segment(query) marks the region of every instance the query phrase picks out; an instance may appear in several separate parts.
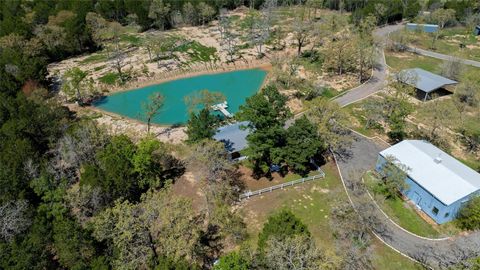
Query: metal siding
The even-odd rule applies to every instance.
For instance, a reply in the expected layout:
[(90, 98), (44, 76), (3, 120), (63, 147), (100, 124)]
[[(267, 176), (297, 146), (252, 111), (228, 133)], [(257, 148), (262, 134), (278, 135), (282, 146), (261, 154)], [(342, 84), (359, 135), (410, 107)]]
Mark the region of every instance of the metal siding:
[[(448, 206), (447, 206), (442, 203), (426, 190), (411, 179), (408, 176), (405, 180), (409, 187), (409, 188), (402, 193), (409, 199), (415, 203), (415, 194), (418, 194), (419, 198), (420, 198), (418, 207), (419, 206), (421, 210), (433, 219), (436, 223), (441, 224), (453, 220), (456, 216), (458, 212), (459, 208), (460, 200)], [(375, 165), (377, 171), (381, 171), (384, 163), (386, 162), (385, 158), (380, 155), (378, 155), (376, 166)], [(432, 210), (435, 206), (439, 210), (437, 215), (435, 215)], [(450, 213), (448, 217), (445, 217), (445, 213)]]

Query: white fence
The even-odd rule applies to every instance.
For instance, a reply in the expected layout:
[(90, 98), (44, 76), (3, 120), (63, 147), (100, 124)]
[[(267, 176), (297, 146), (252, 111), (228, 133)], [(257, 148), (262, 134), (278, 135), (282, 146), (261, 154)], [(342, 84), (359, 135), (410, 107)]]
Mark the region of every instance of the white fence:
[(244, 193), (239, 196), (240, 200), (245, 199), (247, 199), (253, 196), (260, 195), (264, 193), (271, 192), (278, 189), (282, 189), (286, 187), (293, 186), (297, 184), (300, 184), (318, 179), (324, 178), (325, 177), (325, 173), (324, 172), (320, 170), (319, 174), (299, 179), (273, 186), (254, 191), (249, 191)]

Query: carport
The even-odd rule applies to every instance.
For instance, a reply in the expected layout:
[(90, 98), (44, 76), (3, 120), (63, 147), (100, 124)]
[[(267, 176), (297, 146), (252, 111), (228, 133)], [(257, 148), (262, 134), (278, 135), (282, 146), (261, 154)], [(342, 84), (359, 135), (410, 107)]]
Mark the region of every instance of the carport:
[(415, 68), (411, 69), (406, 69), (399, 72), (396, 77), (400, 81), (404, 83), (412, 86), (416, 88), (417, 92), (417, 98), (426, 101), (427, 99), (431, 99), (433, 94), (444, 95), (453, 93), (454, 87), (458, 82), (422, 69), (420, 68)]

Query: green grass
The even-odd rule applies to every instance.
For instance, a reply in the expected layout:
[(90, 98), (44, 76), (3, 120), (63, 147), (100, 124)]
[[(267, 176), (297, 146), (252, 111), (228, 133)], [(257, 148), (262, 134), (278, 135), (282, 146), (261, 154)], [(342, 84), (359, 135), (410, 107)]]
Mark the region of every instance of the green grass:
[[(300, 179), (303, 178), (301, 175), (294, 173), (289, 173), (291, 174), (286, 175), (283, 180), (285, 182), (287, 182)], [(306, 177), (311, 176), (312, 176), (320, 174), (320, 172), (318, 171), (310, 171)]]
[[(334, 240), (333, 236), (330, 232), (330, 226), (328, 217), (330, 213), (330, 209), (333, 201), (340, 199), (346, 200), (346, 196), (344, 192), (343, 187), (339, 179), (337, 170), (332, 162), (322, 167), (326, 174), (324, 179), (317, 180), (294, 187), (290, 187), (267, 194), (265, 198), (256, 198), (248, 203), (245, 210), (254, 210), (257, 214), (256, 219), (251, 221), (257, 223), (261, 226), (255, 226), (252, 224), (247, 224), (251, 243), (255, 244), (262, 225), (270, 215), (283, 208), (289, 209), (306, 224), (319, 245), (326, 248), (331, 248), (334, 244)], [(292, 174), (291, 179), (285, 179), (289, 181), (301, 178)]]
[[(399, 198), (392, 199), (385, 199), (377, 202), (384, 212), (401, 227), (415, 234), (422, 236), (435, 238), (458, 233), (459, 231), (452, 222), (440, 225), (431, 225), (422, 218), (411, 205)], [(381, 188), (381, 183), (379, 179), (374, 176), (372, 172), (368, 172), (364, 178), (366, 185), (372, 196), (384, 196), (377, 191)]]
[(184, 44), (176, 48), (177, 51), (185, 53), (189, 55), (190, 61), (191, 62), (206, 62), (204, 63), (210, 62), (214, 62), (218, 60), (217, 52), (216, 48), (212, 47), (205, 46), (200, 43), (196, 41), (192, 41)]
[(109, 72), (98, 79), (100, 82), (109, 85), (114, 85), (118, 82), (119, 78), (119, 74), (117, 73), (115, 73)]
[[(333, 163), (329, 163), (321, 167), (326, 174), (326, 178), (266, 194), (262, 197), (255, 197), (246, 202), (241, 210), (246, 216), (247, 228), (249, 235), (246, 243), (255, 248), (257, 242), (258, 234), (261, 230), (263, 225), (269, 216), (283, 208), (290, 210), (307, 225), (318, 246), (328, 250), (334, 250), (335, 246), (335, 241), (332, 231), (329, 217), (332, 206), (339, 201), (348, 201), (336, 167)], [(373, 237), (373, 265), (375, 269), (396, 269), (409, 270), (420, 269), (417, 265), (383, 244)]]
[[(470, 33), (474, 31), (469, 31), (470, 34), (466, 38), (462, 37), (465, 36), (467, 32), (465, 27), (455, 27), (451, 28), (446, 28), (442, 30), (439, 35), (439, 39), (434, 43), (434, 49), (432, 49), (432, 42), (433, 38), (432, 34), (422, 33), (411, 33), (412, 45), (424, 49), (428, 50), (432, 50), (444, 54), (457, 56), (463, 58), (480, 61), (480, 48), (470, 47), (472, 48), (461, 48), (459, 43), (463, 43), (466, 45), (478, 45), (478, 41), (476, 37)], [(461, 35), (461, 37), (455, 35)]]
[(105, 65), (101, 65), (103, 66), (98, 66), (94, 68), (94, 71), (99, 71), (105, 68), (107, 66)]
[(412, 53), (401, 53), (402, 57), (387, 52), (385, 56), (386, 58), (386, 63), (395, 71), (399, 71), (405, 69), (418, 67), (431, 72), (435, 73), (439, 73), (441, 70), (441, 66), (444, 61), (433, 58), (419, 55)]
[(105, 54), (92, 54), (80, 62), (80, 64), (87, 64), (96, 63), (100, 62), (108, 60), (107, 59), (107, 55)]
[(356, 120), (359, 124), (351, 124), (350, 128), (359, 133), (368, 137), (372, 137), (376, 135), (379, 130), (377, 129), (366, 128), (366, 120), (364, 110), (360, 109), (365, 101), (359, 101), (361, 102), (354, 103), (342, 108), (350, 116), (352, 120)]
[(480, 170), (480, 160), (479, 160), (474, 156), (469, 154), (468, 159), (457, 159), (469, 167), (477, 171)]
[(419, 264), (412, 261), (400, 254), (385, 245), (376, 239), (378, 243), (375, 248), (373, 254), (373, 264), (375, 267), (375, 269), (386, 270), (422, 270), (426, 269)]
[(120, 36), (120, 40), (123, 42), (131, 44), (136, 46), (140, 45), (141, 41), (141, 38), (137, 36), (133, 35), (125, 34)]
[[(437, 74), (440, 74), (441, 72), (443, 61), (435, 58), (429, 57), (407, 52), (394, 54), (390, 52), (386, 52), (386, 63), (393, 69), (394, 73), (403, 69), (414, 68), (418, 67)], [(473, 76), (480, 77), (480, 68), (475, 67), (466, 65), (462, 65), (463, 68), (462, 71), (465, 74), (470, 74)]]

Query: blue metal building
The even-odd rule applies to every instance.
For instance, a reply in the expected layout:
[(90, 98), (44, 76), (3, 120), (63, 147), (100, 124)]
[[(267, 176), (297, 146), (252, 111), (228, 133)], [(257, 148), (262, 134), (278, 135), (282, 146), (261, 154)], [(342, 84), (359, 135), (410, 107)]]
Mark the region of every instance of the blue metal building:
[(439, 26), (434, 24), (421, 24), (411, 23), (407, 23), (406, 25), (406, 29), (411, 31), (420, 30), (427, 33), (434, 33), (438, 31), (439, 30)]
[(395, 145), (390, 147), (379, 153), (376, 166), (376, 171), (381, 171), (388, 157), (393, 157), (396, 162), (403, 164), (408, 167), (406, 182), (409, 188), (401, 192), (420, 209), (429, 216), (436, 222), (440, 224), (453, 220), (456, 216), (461, 207), (473, 197), (480, 195), (480, 174), (465, 165), (438, 148), (428, 142), (420, 140), (405, 140)]

